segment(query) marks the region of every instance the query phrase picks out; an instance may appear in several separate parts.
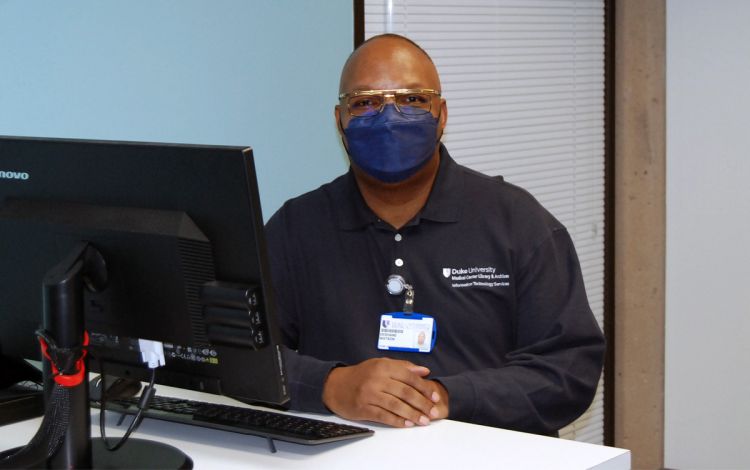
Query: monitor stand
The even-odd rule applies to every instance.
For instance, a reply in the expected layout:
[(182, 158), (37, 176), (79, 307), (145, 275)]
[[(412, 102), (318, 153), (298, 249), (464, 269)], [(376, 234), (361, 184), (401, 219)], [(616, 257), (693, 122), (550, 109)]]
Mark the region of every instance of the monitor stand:
[[(43, 364), (47, 400), (44, 421), (57, 421), (58, 413), (69, 410), (69, 425), (56, 436), (63, 438), (56, 452), (45, 462), (48, 468), (160, 468), (193, 469), (193, 461), (184, 453), (171, 445), (140, 439), (130, 439), (116, 452), (109, 451), (102, 439), (91, 439), (91, 417), (88, 396), (88, 381), (82, 380), (77, 385), (66, 387), (66, 393), (53, 394), (54, 384), (50, 361), (45, 357)], [(106, 264), (100, 253), (88, 243), (81, 243), (62, 262), (47, 272), (43, 283), (44, 327), (48, 336), (54, 340), (58, 348), (79, 349), (83, 348), (84, 328), (83, 297), (85, 288), (93, 289), (102, 288), (106, 283)], [(54, 426), (47, 426), (37, 442), (37, 435), (30, 443), (34, 453), (46, 450), (44, 442), (54, 438), (51, 431)], [(0, 468), (14, 468), (13, 454), (27, 446), (0, 453)], [(25, 461), (14, 465), (16, 467), (29, 465)]]
[(91, 440), (93, 468), (120, 469), (132, 468), (145, 469), (193, 469), (193, 461), (185, 453), (170, 445), (144, 439), (130, 438), (121, 448), (114, 452), (107, 450), (103, 440), (98, 437)]
[[(102, 439), (98, 438), (90, 438), (91, 448), (91, 465), (85, 468), (104, 469), (131, 469), (135, 468), (142, 469), (184, 469), (188, 470), (193, 468), (193, 461), (185, 453), (174, 447), (163, 443), (135, 438), (130, 438), (121, 448), (114, 452), (108, 450)], [(16, 468), (3, 466), (2, 459), (11, 456), (25, 447), (18, 447), (0, 453), (0, 468)], [(43, 466), (35, 467), (31, 468), (46, 468)]]

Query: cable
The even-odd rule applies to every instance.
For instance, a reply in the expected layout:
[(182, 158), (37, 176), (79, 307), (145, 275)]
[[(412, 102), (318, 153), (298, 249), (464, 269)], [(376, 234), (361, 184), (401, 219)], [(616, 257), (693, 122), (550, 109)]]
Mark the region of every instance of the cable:
[(42, 422), (38, 430), (29, 443), (24, 447), (7, 451), (0, 453), (0, 469), (36, 468), (43, 467), (45, 461), (57, 452), (64, 440), (70, 418), (70, 389), (58, 384), (54, 384)]
[(48, 360), (52, 374), (51, 378), (52, 388), (46, 401), (45, 413), (38, 431), (27, 445), (21, 448), (0, 453), (0, 469), (35, 467), (54, 455), (64, 443), (70, 420), (71, 415), (74, 411), (71, 402), (72, 389), (81, 385), (86, 372), (84, 359), (89, 341), (88, 333), (84, 330), (82, 345), (74, 348), (62, 348), (58, 346), (47, 330), (40, 329), (35, 332), (39, 340), (43, 356)]
[(105, 423), (106, 403), (106, 378), (102, 362), (98, 360), (102, 385), (101, 389), (99, 422), (100, 428), (100, 434), (107, 450), (111, 451), (115, 451), (121, 448), (125, 443), (133, 432), (137, 430), (142, 420), (144, 411), (147, 410), (156, 392), (154, 386), (156, 374), (156, 368), (151, 368), (151, 375), (149, 383), (142, 392), (137, 406), (139, 410), (125, 433), (115, 445), (111, 446), (106, 435)]

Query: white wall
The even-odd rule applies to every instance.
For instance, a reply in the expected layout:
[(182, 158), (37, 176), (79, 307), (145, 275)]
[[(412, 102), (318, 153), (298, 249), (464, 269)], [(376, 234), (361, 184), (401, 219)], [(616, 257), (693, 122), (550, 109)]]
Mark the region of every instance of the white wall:
[(139, 0), (117, 1), (82, 0), (0, 0), (0, 135), (13, 135), (239, 145), (254, 147), (264, 216), (268, 218), (287, 198), (316, 187), (345, 171), (347, 166), (333, 119), (333, 107), (337, 102), (339, 71), (353, 47), (352, 0)]
[(750, 270), (750, 81), (750, 2), (743, 0), (667, 0), (667, 231), (665, 401), (665, 464), (667, 468), (689, 469), (750, 468)]

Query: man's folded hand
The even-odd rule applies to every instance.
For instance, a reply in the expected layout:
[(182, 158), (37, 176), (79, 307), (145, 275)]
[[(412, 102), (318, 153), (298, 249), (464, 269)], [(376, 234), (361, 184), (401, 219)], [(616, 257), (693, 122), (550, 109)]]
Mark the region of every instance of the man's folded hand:
[(442, 386), (437, 382), (426, 379), (430, 371), (425, 367), (406, 361), (383, 358), (374, 358), (352, 366), (340, 367), (333, 369), (326, 380), (323, 392), (323, 403), (334, 413), (346, 419), (375, 421), (397, 427), (410, 427), (416, 425), (428, 425), (431, 420), (447, 416), (447, 394)]

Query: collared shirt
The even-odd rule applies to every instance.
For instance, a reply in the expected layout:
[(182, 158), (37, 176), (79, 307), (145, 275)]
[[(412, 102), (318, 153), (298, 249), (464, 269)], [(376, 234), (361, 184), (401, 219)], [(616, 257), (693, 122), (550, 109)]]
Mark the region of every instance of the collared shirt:
[[(273, 278), (280, 311), (283, 342), (293, 351), (286, 355), (292, 407), (301, 410), (327, 412), (321, 400), (323, 383), (332, 366), (356, 363), (375, 357), (403, 358), (431, 369), (431, 377), (445, 385), (450, 397), (450, 418), (549, 435), (579, 416), (591, 402), (601, 371), (605, 341), (588, 305), (576, 252), (566, 229), (526, 191), (496, 178), (486, 176), (457, 164), (441, 145), (439, 172), (425, 206), (410, 222), (398, 230), (378, 218), (364, 202), (351, 171), (320, 188), (287, 202), (268, 222), (266, 229)], [(414, 311), (434, 316), (438, 331), (434, 350), (428, 354), (377, 350), (380, 315), (402, 310), (405, 297), (390, 295), (384, 286), (390, 274), (400, 274), (415, 289)]]

